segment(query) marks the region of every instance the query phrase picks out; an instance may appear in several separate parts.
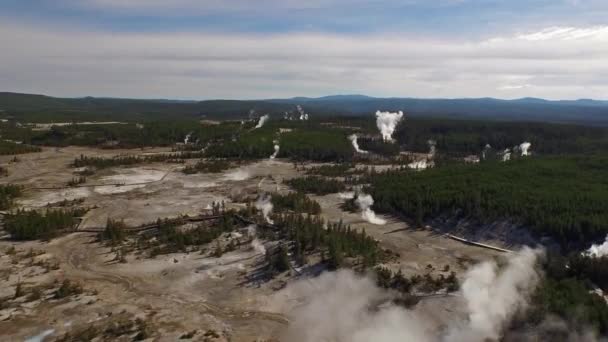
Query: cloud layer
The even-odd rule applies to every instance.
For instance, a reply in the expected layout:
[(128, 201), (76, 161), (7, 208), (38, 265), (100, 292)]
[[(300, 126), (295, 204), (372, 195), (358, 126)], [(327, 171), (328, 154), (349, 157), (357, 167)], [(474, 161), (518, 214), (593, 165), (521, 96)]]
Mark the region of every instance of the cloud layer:
[(505, 98), (532, 96), (551, 98), (604, 98), (608, 92), (608, 26), (578, 27), (551, 27), (539, 31), (469, 40), (427, 38), (395, 34), (377, 34), (283, 33), (269, 34), (172, 32), (168, 33), (114, 33), (28, 25), (4, 20), (0, 25), (0, 43), (3, 48), (0, 70), (0, 90), (31, 92), (62, 96), (103, 96), (169, 98), (261, 98), (304, 95), (312, 96), (339, 93), (363, 93), (380, 96), (445, 97), (472, 97), (491, 96)]

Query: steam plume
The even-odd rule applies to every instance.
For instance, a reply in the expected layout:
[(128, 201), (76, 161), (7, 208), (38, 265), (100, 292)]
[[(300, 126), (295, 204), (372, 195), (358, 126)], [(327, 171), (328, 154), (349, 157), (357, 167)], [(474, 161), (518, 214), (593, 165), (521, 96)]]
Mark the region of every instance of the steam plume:
[(529, 142), (524, 142), (518, 146), (521, 152), (521, 156), (529, 156), (529, 150), (531, 146), (531, 143)]
[(392, 135), (396, 129), (397, 125), (403, 117), (403, 112), (386, 112), (376, 111), (377, 122), (377, 126), (382, 135), (383, 141), (388, 142), (393, 142)]
[(505, 162), (510, 160), (511, 158), (511, 150), (507, 148), (508, 149), (505, 149), (502, 155), (502, 161)]
[(431, 159), (434, 158), (434, 157), (436, 153), (436, 141), (431, 139), (427, 141), (427, 143), (429, 146), (429, 156)]
[(280, 150), (280, 146), (278, 145), (278, 141), (275, 140), (274, 143), (274, 152), (270, 157), (270, 159), (275, 159), (277, 156)]
[(255, 129), (261, 128), (269, 119), (269, 115), (267, 114), (262, 116), (261, 116), (259, 120), (257, 126), (256, 124)]
[(266, 249), (262, 243), (257, 237), (257, 226), (255, 225), (248, 225), (250, 226), (246, 227), (247, 232), (247, 236), (252, 239), (251, 243), (250, 244), (253, 249), (259, 254), (264, 254), (266, 253)]
[(327, 272), (314, 279), (302, 280), (292, 284), (277, 294), (275, 300), (267, 310), (274, 311), (289, 311), (290, 324), (281, 341), (304, 342), (368, 342), (372, 341), (385, 342), (418, 341), (423, 342), (432, 340), (425, 334), (430, 328), (425, 321), (419, 319), (411, 312), (392, 305), (375, 311), (368, 310), (376, 303), (384, 301), (389, 297), (388, 293), (378, 288), (370, 278), (360, 277), (349, 270), (340, 270), (336, 272)]
[(422, 159), (424, 160), (415, 161), (408, 164), (408, 168), (416, 170), (424, 170), (428, 168), (429, 164), (426, 159)]
[(256, 209), (260, 210), (262, 212), (263, 216), (267, 223), (272, 224), (274, 224), (274, 222), (269, 216), (273, 209), (273, 205), (271, 201), (271, 196), (261, 195), (257, 200), (255, 204)]
[(608, 236), (607, 236), (604, 242), (600, 245), (594, 244), (587, 250), (582, 254), (584, 255), (597, 258), (599, 258), (608, 255)]
[(360, 209), (362, 214), (362, 218), (370, 223), (377, 225), (382, 225), (386, 224), (386, 220), (376, 217), (375, 212), (371, 208), (374, 202), (374, 201), (371, 195), (363, 194), (359, 194), (356, 200), (355, 200)]
[[(530, 294), (538, 284), (539, 276), (536, 270), (536, 261), (541, 252), (527, 248), (507, 256), (507, 265), (500, 270), (494, 261), (484, 262), (473, 267), (468, 271), (460, 292), (464, 301), (453, 300), (455, 314), (444, 317), (443, 322), (435, 322), (416, 310), (411, 310), (389, 303), (395, 294), (377, 287), (371, 278), (359, 276), (349, 270), (325, 273), (316, 278), (295, 282), (275, 295), (267, 310), (287, 312), (291, 321), (287, 331), (281, 340), (297, 342), (329, 341), (336, 342), (366, 342), (370, 341), (389, 342), (413, 341), (430, 342), (478, 342), (500, 339), (506, 326), (517, 310), (525, 308)], [(464, 321), (457, 315), (460, 311), (466, 316)]]
[(468, 312), (468, 322), (463, 326), (459, 324), (452, 326), (447, 335), (447, 341), (476, 341), (499, 340), (503, 330), (517, 311), (527, 306), (529, 297), (538, 283), (540, 276), (536, 270), (537, 259), (543, 252), (539, 250), (534, 250), (526, 247), (519, 252), (509, 256), (507, 266), (500, 272), (495, 261), (487, 261), (475, 266), (468, 271), (461, 288), (461, 293), (466, 301)]
[(309, 116), (308, 114), (304, 112), (303, 108), (299, 105), (297, 105), (296, 108), (299, 114), (299, 118), (301, 121), (305, 121), (308, 120)]
[(362, 150), (360, 148), (358, 144), (358, 137), (356, 134), (352, 134), (347, 138), (351, 141), (352, 145), (357, 153), (361, 153), (363, 154), (368, 153), (368, 151)]
[(194, 132), (191, 132), (187, 134), (184, 139), (184, 144), (188, 144), (191, 137), (193, 133)]
[(487, 157), (488, 152), (492, 149), (492, 146), (490, 144), (486, 144), (482, 152), (482, 154), (481, 159), (485, 160)]

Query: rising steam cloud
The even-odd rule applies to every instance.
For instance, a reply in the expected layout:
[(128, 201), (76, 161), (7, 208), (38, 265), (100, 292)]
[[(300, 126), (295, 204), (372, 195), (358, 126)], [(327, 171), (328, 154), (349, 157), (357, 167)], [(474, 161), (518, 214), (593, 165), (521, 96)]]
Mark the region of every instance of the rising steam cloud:
[(492, 146), (490, 144), (486, 144), (483, 150), (482, 151), (481, 159), (483, 160), (487, 159), (488, 155), (488, 153), (492, 150)]
[(389, 303), (394, 294), (377, 287), (371, 278), (358, 276), (349, 270), (325, 273), (316, 278), (298, 281), (277, 293), (267, 309), (275, 311), (287, 312), (290, 317), (290, 325), (281, 340), (299, 342), (329, 341), (334, 342), (400, 342), (404, 341), (429, 342), (480, 342), (490, 340), (498, 340), (517, 310), (525, 308), (530, 294), (535, 288), (540, 277), (536, 270), (537, 257), (542, 253), (538, 250), (524, 249), (507, 257), (507, 264), (501, 269), (493, 262), (485, 262), (472, 267), (467, 273), (459, 295), (465, 300), (454, 299), (454, 312), (464, 312), (465, 318), (454, 314), (445, 318), (446, 322), (433, 322), (418, 312)]
[(511, 150), (507, 148), (508, 149), (505, 149), (502, 155), (502, 161), (505, 162), (509, 161), (511, 158)]
[(529, 156), (530, 154), (529, 150), (531, 146), (531, 143), (529, 142), (523, 142), (523, 143), (519, 145), (519, 149), (521, 152), (521, 156)]
[(356, 134), (352, 134), (347, 138), (351, 141), (352, 145), (357, 153), (360, 153), (365, 154), (369, 152), (361, 149), (360, 148), (358, 144), (358, 137)]
[(461, 288), (461, 293), (466, 301), (468, 316), (468, 321), (465, 325), (460, 324), (452, 325), (447, 335), (446, 341), (475, 341), (498, 340), (506, 326), (517, 311), (527, 307), (529, 298), (539, 281), (540, 276), (536, 269), (538, 257), (543, 253), (539, 250), (534, 250), (526, 247), (517, 253), (509, 256), (507, 265), (500, 271), (495, 261), (487, 261), (477, 265), (468, 271)]
[(362, 218), (368, 222), (377, 225), (382, 225), (387, 224), (385, 220), (377, 217), (375, 213), (371, 208), (374, 202), (372, 196), (367, 194), (359, 194), (355, 201), (361, 210)]
[(270, 157), (271, 160), (276, 158), (280, 150), (279, 142), (275, 140), (274, 142), (273, 140), (274, 146), (274, 152)]
[(427, 143), (429, 147), (429, 158), (433, 159), (436, 154), (436, 144), (437, 144), (435, 140), (430, 139), (430, 140), (427, 141)]
[(247, 232), (247, 236), (252, 239), (250, 244), (251, 248), (257, 252), (259, 254), (265, 254), (266, 252), (266, 248), (258, 238), (257, 235), (257, 226), (253, 224), (254, 225), (250, 225), (245, 228)]
[(260, 210), (261, 211), (263, 216), (267, 223), (272, 224), (274, 224), (274, 221), (268, 216), (272, 213), (273, 207), (273, 205), (271, 201), (271, 196), (268, 196), (264, 194), (260, 196), (257, 200), (255, 204), (256, 209)]
[(184, 139), (184, 144), (186, 144), (186, 146), (189, 142), (193, 133), (194, 132), (191, 132), (187, 134)]
[(304, 121), (308, 120), (309, 118), (309, 116), (303, 109), (300, 105), (297, 105), (296, 108), (298, 112), (299, 116), (299, 120)]
[(583, 252), (583, 255), (598, 258), (608, 255), (608, 235), (605, 240), (602, 244), (594, 244), (587, 250)]
[(255, 127), (255, 129), (261, 128), (269, 119), (269, 115), (267, 114), (260, 117), (258, 123)]
[(398, 124), (403, 118), (403, 112), (386, 112), (376, 111), (377, 122), (377, 126), (382, 136), (383, 141), (388, 142), (393, 142), (392, 136)]

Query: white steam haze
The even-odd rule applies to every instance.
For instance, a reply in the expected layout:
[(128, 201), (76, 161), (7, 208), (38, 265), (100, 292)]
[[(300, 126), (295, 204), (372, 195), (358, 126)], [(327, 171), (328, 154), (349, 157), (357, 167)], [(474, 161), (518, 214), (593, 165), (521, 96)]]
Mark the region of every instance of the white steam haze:
[(251, 176), (249, 172), (249, 171), (242, 169), (237, 169), (237, 170), (229, 172), (223, 176), (225, 180), (236, 181), (242, 181), (250, 178)]
[(521, 152), (521, 156), (529, 156), (530, 154), (529, 150), (531, 146), (531, 143), (529, 142), (524, 142), (518, 146)]
[(247, 236), (252, 239), (250, 244), (252, 249), (256, 251), (259, 254), (265, 254), (266, 252), (266, 248), (258, 238), (257, 235), (257, 225), (253, 224), (248, 226), (244, 229), (247, 231)]
[(395, 112), (385, 112), (377, 111), (376, 114), (377, 119), (376, 123), (379, 130), (382, 136), (383, 141), (388, 142), (393, 142), (392, 136), (398, 124), (403, 118), (403, 111)]
[(274, 224), (274, 221), (268, 216), (272, 213), (273, 207), (273, 205), (271, 201), (271, 196), (264, 194), (257, 199), (257, 200), (255, 204), (256, 209), (260, 210), (261, 211), (263, 216), (267, 223), (272, 224)]
[(263, 127), (263, 126), (269, 119), (269, 115), (267, 114), (260, 117), (258, 122), (254, 129), (257, 129)]
[(429, 139), (427, 142), (427, 143), (429, 147), (429, 156), (432, 160), (436, 154), (436, 144), (437, 144), (435, 140)]
[(421, 159), (423, 160), (414, 161), (408, 164), (408, 168), (415, 170), (424, 170), (428, 168), (429, 164), (426, 159)]
[(583, 252), (583, 255), (598, 258), (608, 255), (608, 235), (605, 240), (602, 244), (593, 244), (590, 248)]
[(454, 299), (454, 309), (465, 314), (464, 320), (455, 314), (446, 317), (448, 321), (434, 324), (433, 320), (417, 311), (391, 304), (390, 300), (396, 294), (377, 287), (373, 279), (357, 275), (348, 269), (325, 273), (316, 278), (301, 280), (290, 285), (276, 294), (267, 309), (287, 312), (291, 321), (281, 340), (295, 342), (402, 342), (406, 341), (425, 342), (478, 342), (499, 340), (505, 328), (517, 311), (526, 307), (531, 293), (537, 285), (540, 278), (535, 265), (542, 251), (527, 249), (506, 256), (506, 265), (500, 269), (494, 261), (482, 262), (468, 270), (458, 297)]
[(502, 155), (502, 161), (505, 162), (509, 161), (511, 158), (511, 150), (509, 149), (505, 149)]
[(338, 193), (338, 197), (342, 199), (353, 199), (355, 196), (355, 192), (351, 192), (353, 191), (349, 192), (344, 192)]
[(372, 196), (367, 194), (363, 194), (359, 193), (355, 201), (359, 207), (361, 211), (362, 217), (366, 221), (375, 225), (382, 225), (386, 224), (386, 220), (376, 217), (375, 212), (371, 208), (374, 202)]
[(369, 152), (361, 149), (360, 148), (358, 144), (358, 137), (356, 134), (352, 134), (347, 138), (351, 141), (352, 145), (357, 153), (360, 153), (365, 154)]

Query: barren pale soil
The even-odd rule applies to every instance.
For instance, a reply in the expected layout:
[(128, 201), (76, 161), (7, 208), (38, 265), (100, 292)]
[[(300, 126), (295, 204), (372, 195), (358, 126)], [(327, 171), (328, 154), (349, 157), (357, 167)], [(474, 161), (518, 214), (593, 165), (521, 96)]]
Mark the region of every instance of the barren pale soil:
[[(0, 241), (0, 340), (17, 341), (33, 337), (50, 341), (83, 333), (87, 329), (96, 331), (92, 338), (112, 341), (111, 332), (118, 329), (132, 329), (127, 341), (146, 329), (153, 331), (151, 340), (175, 341), (180, 338), (205, 341), (249, 341), (278, 340), (290, 322), (289, 312), (271, 311), (273, 298), (277, 291), (298, 278), (296, 274), (286, 274), (269, 281), (255, 276), (264, 263), (264, 256), (248, 246), (243, 246), (216, 259), (205, 252), (177, 253), (150, 258), (132, 253), (126, 256), (126, 262), (117, 262), (115, 251), (98, 242), (94, 233), (76, 232), (50, 241), (22, 242), (9, 241), (6, 236)], [(25, 209), (39, 208), (64, 200), (84, 199), (82, 205), (92, 208), (84, 217), (78, 229), (104, 228), (107, 219), (122, 220), (128, 225), (138, 225), (169, 217), (200, 214), (214, 202), (224, 201), (227, 207), (243, 207), (243, 203), (233, 203), (239, 196), (272, 191), (286, 192), (290, 190), (282, 181), (300, 175), (291, 162), (260, 161), (216, 174), (186, 175), (179, 171), (184, 165), (163, 163), (105, 169), (89, 177), (83, 187), (65, 188), (66, 183), (74, 176), (70, 163), (80, 154), (105, 156), (158, 152), (164, 149), (138, 150), (103, 150), (68, 147), (19, 156), (20, 162), (9, 163), (10, 157), (0, 157), (10, 173), (0, 182), (24, 184), (27, 190), (17, 205)], [(395, 270), (400, 269), (407, 275), (428, 272), (439, 274), (446, 264), (460, 277), (464, 269), (472, 263), (495, 257), (497, 252), (462, 244), (427, 229), (415, 231), (398, 219), (386, 217), (387, 225), (373, 225), (361, 219), (361, 214), (342, 211), (339, 206), (343, 201), (336, 193), (324, 196), (310, 196), (321, 204), (323, 217), (332, 221), (342, 220), (354, 228), (363, 229), (399, 256), (385, 266)], [(416, 308), (439, 325), (447, 315), (455, 315), (449, 309), (459, 297), (434, 297), (419, 303)], [(66, 279), (82, 286), (82, 292), (57, 299), (56, 292)], [(15, 296), (18, 287), (28, 295)]]

